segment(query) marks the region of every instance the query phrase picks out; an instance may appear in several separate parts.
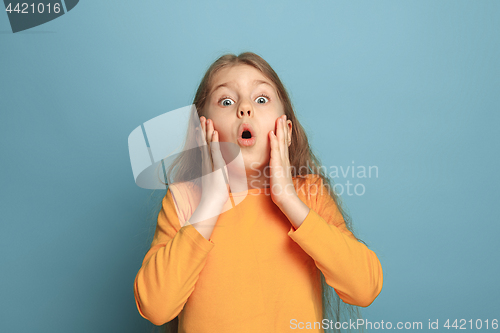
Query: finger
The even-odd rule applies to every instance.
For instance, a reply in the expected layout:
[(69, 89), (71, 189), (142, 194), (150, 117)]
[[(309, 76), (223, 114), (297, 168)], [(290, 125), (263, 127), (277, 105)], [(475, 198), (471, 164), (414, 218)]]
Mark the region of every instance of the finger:
[(210, 138), (211, 136), (210, 143), (210, 150), (214, 167), (214, 171), (218, 169), (220, 164), (219, 160), (218, 159), (218, 152), (219, 148), (217, 140), (217, 134), (215, 130), (211, 132)]
[(211, 148), (212, 158), (214, 162), (214, 171), (221, 168), (225, 165), (225, 162), (222, 156), (220, 149), (220, 145), (218, 137), (218, 133), (215, 129), (212, 136)]
[(201, 127), (202, 137), (205, 142), (206, 140), (206, 119), (203, 115), (201, 118), (200, 116), (200, 121)]
[[(203, 116), (200, 117), (201, 132), (201, 136), (202, 140), (201, 145), (203, 146), (208, 145), (208, 143), (206, 131), (206, 118)], [(208, 150), (204, 149), (204, 153), (208, 152), (206, 151)], [(207, 156), (203, 156), (204, 158)], [(205, 146), (204, 148), (206, 148)]]
[(194, 133), (195, 140), (197, 147), (199, 147), (201, 150), (201, 132), (199, 127), (196, 127)]
[(201, 122), (204, 142), (202, 143), (207, 146), (207, 151), (210, 152), (210, 145), (211, 137), (209, 137), (208, 132), (208, 119), (202, 115)]
[(286, 147), (287, 139), (286, 122), (286, 114), (282, 119), (283, 136), (283, 142)]
[(213, 154), (215, 163), (216, 169), (222, 169), (223, 171), (226, 184), (228, 183), (228, 171), (226, 166), (226, 162), (221, 152), (219, 133), (217, 130), (214, 130), (213, 141), (215, 144), (216, 149), (215, 150)]
[(277, 160), (280, 158), (279, 146), (277, 137), (275, 132), (273, 130), (270, 135), (270, 141), (271, 151), (270, 156), (272, 161)]
[(277, 140), (277, 141), (279, 144), (279, 140), (281, 136), (280, 131), (280, 119), (279, 117), (276, 121), (276, 128), (274, 132), (274, 135)]
[(284, 126), (285, 133), (284, 131), (285, 143), (284, 149), (285, 151), (285, 157), (288, 162), (289, 156), (289, 129), (287, 120), (285, 115)]
[(209, 146), (205, 143), (203, 143), (201, 147), (201, 161), (199, 161), (200, 165), (201, 163), (202, 175), (206, 175), (211, 174), (213, 170), (211, 158), (209, 150)]
[(202, 129), (204, 129), (204, 121), (207, 119), (203, 116), (201, 116), (200, 119), (200, 124)]
[(200, 146), (202, 151), (202, 161), (201, 159), (202, 169), (203, 175), (206, 175), (212, 172), (213, 172), (213, 164), (210, 152), (210, 146), (208, 141), (207, 138), (206, 130), (207, 126), (206, 121), (206, 117), (202, 116), (200, 117), (201, 131), (200, 130), (201, 141), (202, 141)]
[(213, 131), (214, 133), (213, 121), (209, 119), (207, 119), (207, 144), (211, 145), (210, 144), (212, 141)]
[(293, 129), (293, 124), (291, 120), (288, 124), (287, 122), (287, 129), (288, 147), (290, 147), (292, 139), (293, 132), (291, 128), (290, 130), (290, 126), (291, 124)]
[(283, 126), (283, 149), (284, 165), (285, 167), (287, 162), (288, 156), (288, 133), (287, 129), (286, 114), (283, 118), (282, 122)]
[[(219, 143), (214, 143), (214, 134), (215, 130), (214, 127), (213, 122), (210, 118), (206, 120), (207, 126), (207, 143), (209, 146), (209, 150), (210, 152), (213, 169), (215, 171), (219, 168), (220, 168), (221, 164), (220, 160), (216, 161), (218, 157), (214, 156), (214, 154), (217, 155), (217, 150), (219, 149), (218, 144)], [(216, 163), (217, 161), (217, 165), (216, 167)], [(220, 151), (219, 154), (220, 156)]]
[(279, 145), (280, 155), (283, 160), (284, 156), (284, 132), (283, 121), (283, 117), (281, 117), (279, 118), (278, 131), (278, 141)]

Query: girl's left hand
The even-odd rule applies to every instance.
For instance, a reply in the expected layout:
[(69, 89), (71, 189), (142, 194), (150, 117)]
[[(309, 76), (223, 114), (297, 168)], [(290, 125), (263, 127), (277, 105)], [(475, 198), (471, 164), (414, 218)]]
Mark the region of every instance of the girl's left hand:
[(276, 205), (281, 208), (285, 202), (296, 197), (298, 197), (294, 186), (291, 171), (288, 148), (290, 144), (289, 135), (289, 129), (287, 125), (286, 114), (277, 119), (276, 132), (270, 131), (270, 141), (271, 149), (269, 166), (271, 179), (270, 180), (271, 198)]

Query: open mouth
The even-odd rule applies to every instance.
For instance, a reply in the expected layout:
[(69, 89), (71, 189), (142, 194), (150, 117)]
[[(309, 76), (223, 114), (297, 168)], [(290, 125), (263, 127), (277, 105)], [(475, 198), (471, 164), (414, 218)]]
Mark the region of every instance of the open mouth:
[(251, 139), (252, 137), (252, 135), (250, 131), (246, 130), (244, 132), (243, 130), (242, 137), (244, 139)]
[(250, 124), (243, 123), (245, 124), (241, 124), (239, 130), (238, 141), (241, 146), (246, 146), (246, 147), (254, 145), (256, 141), (256, 137), (252, 128)]

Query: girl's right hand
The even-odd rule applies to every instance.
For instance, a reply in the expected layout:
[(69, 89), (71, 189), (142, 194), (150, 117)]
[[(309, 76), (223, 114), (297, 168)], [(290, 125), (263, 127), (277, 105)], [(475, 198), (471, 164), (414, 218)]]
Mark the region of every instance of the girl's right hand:
[(202, 188), (201, 201), (206, 200), (215, 204), (225, 204), (229, 198), (229, 186), (226, 182), (228, 178), (226, 163), (222, 156), (220, 149), (218, 132), (214, 130), (213, 121), (202, 116), (200, 118), (201, 130), (197, 127), (195, 131), (196, 140), (201, 151), (202, 161)]

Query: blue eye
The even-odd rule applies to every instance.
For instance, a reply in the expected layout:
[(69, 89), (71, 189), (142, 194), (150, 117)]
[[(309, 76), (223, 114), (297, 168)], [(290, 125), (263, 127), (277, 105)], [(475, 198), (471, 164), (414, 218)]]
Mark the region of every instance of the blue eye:
[[(235, 103), (227, 96), (219, 100), (219, 103), (223, 102), (222, 103), (222, 105), (225, 106), (229, 106)], [(230, 101), (231, 103), (229, 104), (225, 103), (226, 101)]]
[[(270, 98), (267, 95), (263, 94), (261, 95), (256, 99), (257, 103), (262, 104), (263, 104), (269, 101)], [(264, 100), (264, 102), (262, 103), (259, 102), (260, 99), (260, 101)]]

